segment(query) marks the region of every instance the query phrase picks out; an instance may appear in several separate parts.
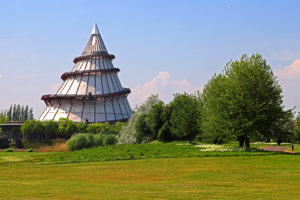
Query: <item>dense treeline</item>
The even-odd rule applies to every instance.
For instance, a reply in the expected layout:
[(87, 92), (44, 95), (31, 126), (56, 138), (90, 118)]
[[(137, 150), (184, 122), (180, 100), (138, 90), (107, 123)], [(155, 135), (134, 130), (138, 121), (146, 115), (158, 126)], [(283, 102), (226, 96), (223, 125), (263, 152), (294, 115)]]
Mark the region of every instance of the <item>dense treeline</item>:
[[(109, 135), (107, 144), (113, 144), (117, 142), (123, 144), (145, 143), (155, 140), (166, 142), (177, 140), (186, 141), (196, 141), (219, 144), (234, 140), (239, 141), (240, 147), (250, 148), (250, 142), (257, 141), (263, 141), (267, 142), (274, 141), (278, 143), (300, 141), (300, 113), (295, 120), (293, 110), (284, 110), (282, 90), (271, 68), (260, 54), (255, 54), (250, 57), (243, 55), (240, 60), (232, 61), (227, 63), (222, 73), (214, 75), (205, 86), (202, 93), (198, 92), (194, 94), (175, 94), (173, 100), (167, 104), (160, 100), (157, 95), (152, 95), (141, 105), (135, 109), (128, 123), (117, 123), (113, 125), (106, 123), (87, 124), (83, 123), (75, 123), (67, 119), (61, 119), (57, 122), (53, 121), (42, 122), (34, 120), (27, 120), (21, 128), (25, 138), (32, 139), (44, 139), (63, 138), (68, 139), (76, 133), (89, 133), (74, 137), (69, 143), (71, 149), (103, 145), (103, 137)], [(28, 108), (13, 106), (10, 113), (27, 112)], [(8, 114), (13, 120), (25, 115)]]
[(295, 123), (292, 110), (285, 110), (283, 104), (282, 90), (270, 67), (260, 54), (255, 54), (250, 57), (243, 55), (240, 60), (230, 62), (226, 64), (223, 73), (214, 75), (205, 86), (202, 93), (192, 94), (176, 94), (171, 102), (166, 105), (156, 96), (151, 96), (145, 103), (138, 107), (129, 121), (128, 126), (121, 130), (119, 143), (142, 143), (151, 141), (156, 139), (161, 141), (184, 140), (192, 141), (196, 139), (203, 142), (216, 143), (220, 144), (227, 140), (238, 140), (240, 145), (249, 148), (251, 141), (276, 141), (279, 145), (283, 142), (291, 142), (300, 139), (299, 131), (300, 123), (299, 115)]
[(7, 110), (2, 111), (0, 114), (0, 123), (5, 123), (8, 121), (24, 121), (33, 119), (34, 117), (33, 113), (33, 109), (31, 108), (27, 105), (26, 106), (18, 104), (13, 104), (15, 105), (11, 105), (9, 109)]

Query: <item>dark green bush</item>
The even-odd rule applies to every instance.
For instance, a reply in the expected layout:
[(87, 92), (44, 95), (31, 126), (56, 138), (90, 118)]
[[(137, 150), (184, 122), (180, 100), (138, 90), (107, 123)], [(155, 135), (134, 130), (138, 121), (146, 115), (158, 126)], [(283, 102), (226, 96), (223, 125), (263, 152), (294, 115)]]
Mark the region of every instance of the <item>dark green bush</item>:
[(99, 134), (95, 134), (97, 135), (94, 135), (94, 146), (103, 146), (104, 145), (104, 141), (102, 140), (104, 140), (104, 136)]
[(117, 143), (118, 139), (113, 135), (106, 135), (104, 138), (104, 144), (107, 145), (113, 145)]
[(88, 148), (89, 143), (90, 144), (88, 140), (89, 140), (87, 134), (78, 134), (73, 136), (67, 141), (66, 145), (67, 143), (67, 148), (72, 151), (75, 150), (79, 150), (84, 148)]
[(19, 149), (25, 148), (24, 147), (21, 139), (16, 139), (15, 142), (15, 147)]
[(8, 138), (0, 138), (0, 149), (10, 148), (9, 147), (9, 143)]
[(86, 148), (89, 148), (95, 146), (94, 141), (94, 135), (92, 134), (86, 134), (85, 136), (87, 141)]
[(167, 122), (165, 123), (164, 123), (162, 127), (159, 131), (158, 136), (158, 140), (165, 142), (170, 141), (171, 141), (173, 137), (172, 136), (171, 132), (170, 131), (170, 126), (168, 122)]

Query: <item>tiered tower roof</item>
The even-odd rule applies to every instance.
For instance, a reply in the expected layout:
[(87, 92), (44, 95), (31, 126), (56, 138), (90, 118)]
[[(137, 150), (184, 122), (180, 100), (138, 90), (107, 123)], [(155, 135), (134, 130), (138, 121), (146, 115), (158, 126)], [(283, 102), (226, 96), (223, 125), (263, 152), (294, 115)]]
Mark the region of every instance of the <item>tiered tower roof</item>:
[(50, 94), (42, 96), (42, 100), (44, 100), (47, 106), (44, 112), (40, 118), (41, 121), (50, 120), (57, 120), (60, 118), (67, 118), (76, 122), (88, 121), (89, 122), (106, 122), (125, 121), (129, 119), (132, 112), (126, 96), (130, 93), (130, 89), (126, 88), (123, 88), (117, 75), (120, 70), (114, 67), (112, 61), (116, 57), (113, 55), (108, 53), (99, 31), (97, 25), (95, 24), (87, 44), (81, 56), (75, 58), (74, 61), (75, 65), (72, 71), (70, 72), (63, 73), (61, 77), (64, 82), (59, 89), (56, 94)]

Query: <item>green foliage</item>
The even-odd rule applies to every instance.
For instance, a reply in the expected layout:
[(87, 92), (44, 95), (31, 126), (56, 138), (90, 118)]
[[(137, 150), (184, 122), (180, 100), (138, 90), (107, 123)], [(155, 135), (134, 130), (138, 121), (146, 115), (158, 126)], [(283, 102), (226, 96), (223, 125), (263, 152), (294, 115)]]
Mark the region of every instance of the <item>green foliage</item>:
[(1, 113), (0, 114), (0, 124), (5, 124), (8, 120), (7, 116), (5, 114)]
[(58, 122), (59, 125), (58, 126), (59, 136), (62, 138), (68, 139), (69, 138), (74, 134), (79, 132), (83, 130), (81, 129), (84, 129), (85, 123), (76, 123), (70, 120), (65, 118), (60, 118)]
[(67, 148), (72, 151), (77, 150), (83, 149), (84, 148), (88, 148), (106, 145), (113, 145), (117, 143), (117, 139), (116, 136), (109, 134), (110, 135), (95, 134), (87, 133), (89, 134), (84, 133), (80, 133), (72, 136), (67, 142)]
[(300, 142), (300, 112), (299, 112), (294, 122), (294, 135), (295, 141)]
[(150, 105), (147, 112), (141, 113), (137, 118), (135, 125), (136, 137), (136, 141), (140, 143), (152, 141), (158, 139), (162, 141), (183, 140), (187, 140), (192, 141), (200, 132), (200, 121), (201, 117), (200, 112), (202, 104), (200, 102), (201, 99), (194, 95), (185, 94), (176, 94), (174, 100), (165, 106), (162, 101), (158, 100)]
[(158, 135), (158, 140), (165, 142), (167, 142), (173, 140), (173, 137), (171, 133), (170, 128), (169, 122), (165, 122), (161, 128), (160, 129)]
[(77, 150), (84, 149), (82, 148), (87, 148), (89, 147), (88, 136), (87, 134), (77, 134), (73, 136), (67, 141), (66, 145), (67, 143), (67, 148), (72, 151)]
[(42, 122), (43, 127), (44, 129), (43, 131), (45, 135), (46, 140), (47, 139), (53, 139), (55, 138), (57, 133), (58, 133), (58, 124), (57, 122), (53, 120), (48, 120), (50, 121), (46, 121)]
[(29, 140), (25, 138), (23, 140), (22, 138), (22, 143), (25, 149), (32, 148), (37, 148), (43, 146), (48, 146), (53, 144), (54, 143), (50, 140), (48, 140), (42, 139), (44, 140), (38, 139), (31, 139)]
[(3, 151), (5, 152), (13, 152), (13, 149), (12, 148), (8, 148)]
[(291, 110), (287, 110), (289, 111), (282, 111), (281, 115), (274, 124), (271, 128), (271, 136), (277, 143), (279, 145), (283, 142), (292, 142), (294, 138), (294, 133), (295, 125), (293, 119), (293, 114)]
[(123, 126), (120, 131), (118, 142), (121, 144), (132, 144), (137, 143), (136, 136), (136, 124), (138, 119), (141, 114), (144, 114), (149, 113), (153, 105), (154, 105), (161, 101), (159, 100), (158, 95), (151, 95), (146, 101), (146, 102), (136, 108), (136, 111), (133, 112), (131, 117), (128, 122), (127, 126)]
[(33, 152), (33, 150), (34, 149), (30, 148), (25, 151), (29, 152)]
[(215, 75), (208, 83), (203, 90), (203, 109), (202, 113), (203, 117), (202, 124), (204, 135), (221, 136), (232, 136), (240, 138), (242, 145), (245, 140), (245, 145), (249, 148), (249, 140), (265, 140), (272, 137), (272, 129), (280, 124), (276, 123), (282, 115), (283, 110), (282, 105), (282, 91), (270, 67), (262, 57), (258, 54), (254, 54), (250, 58), (244, 55), (237, 61), (231, 61), (226, 65), (224, 73), (219, 75)]
[(24, 137), (30, 140), (38, 139), (42, 140), (46, 138), (45, 136), (45, 132), (44, 127), (41, 121), (40, 121), (33, 119), (34, 120), (29, 120), (25, 121), (23, 125), (21, 127), (21, 131)]
[(176, 94), (174, 99), (169, 105), (171, 111), (170, 122), (170, 129), (173, 137), (177, 140), (187, 140), (192, 141), (196, 136), (196, 135), (200, 133), (200, 114), (199, 109), (197, 109), (199, 105), (198, 104), (196, 96), (183, 93), (185, 94)]
[(118, 141), (119, 140), (115, 137), (117, 136), (111, 135), (106, 135), (103, 140), (105, 146), (106, 145), (115, 145)]
[(0, 138), (0, 149), (10, 148), (8, 147), (10, 147), (9, 143), (8, 138)]
[(159, 131), (163, 125), (164, 121), (163, 118), (163, 114), (162, 116), (165, 106), (164, 108), (164, 103), (161, 101), (157, 102), (159, 103), (154, 104), (149, 112), (148, 116), (149, 120), (149, 127), (152, 133), (152, 138), (153, 140), (157, 139), (157, 138)]
[(149, 125), (148, 115), (146, 114), (141, 114), (138, 118), (138, 119), (135, 126), (136, 132), (136, 139), (138, 143), (146, 142), (151, 141), (152, 141), (153, 137), (153, 135)]
[(128, 123), (118, 122), (114, 123), (116, 124), (110, 124), (107, 122), (103, 123), (95, 123), (87, 125), (86, 130), (88, 133), (99, 134), (105, 134), (103, 135), (110, 134), (119, 134), (120, 131), (122, 127), (126, 125)]
[(96, 134), (95, 136), (94, 134), (94, 146), (103, 146), (104, 144), (104, 138), (105, 136), (100, 134)]

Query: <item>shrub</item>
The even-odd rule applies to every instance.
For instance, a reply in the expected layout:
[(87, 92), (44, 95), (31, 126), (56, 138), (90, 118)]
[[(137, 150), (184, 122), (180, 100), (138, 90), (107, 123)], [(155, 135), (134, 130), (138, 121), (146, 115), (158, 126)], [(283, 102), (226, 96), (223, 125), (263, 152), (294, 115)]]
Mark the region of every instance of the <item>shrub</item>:
[(13, 152), (13, 149), (12, 148), (8, 148), (3, 151), (5, 152)]
[(94, 146), (100, 146), (104, 145), (104, 141), (102, 140), (104, 140), (104, 136), (100, 134), (96, 134), (95, 136), (94, 134)]
[(24, 148), (28, 149), (29, 148), (37, 148), (43, 146), (47, 146), (52, 145), (52, 141), (50, 140), (39, 140), (35, 139), (33, 140), (23, 139), (21, 140), (24, 147)]
[(104, 138), (104, 144), (107, 145), (113, 145), (117, 143), (118, 139), (113, 135), (106, 135)]
[(30, 148), (25, 151), (27, 152), (33, 152), (33, 150), (34, 149)]
[(86, 134), (78, 134), (73, 136), (67, 141), (66, 145), (67, 143), (67, 148), (72, 151), (75, 150), (81, 150), (79, 149), (87, 148), (89, 143), (87, 138)]
[(0, 149), (10, 148), (9, 147), (9, 145), (8, 138), (0, 138)]
[(68, 149), (72, 151), (75, 150), (81, 150), (79, 149), (94, 147), (106, 145), (112, 145), (116, 144), (118, 140), (117, 139), (114, 135), (106, 135), (106, 136), (99, 134), (89, 134), (81, 133), (70, 137), (72, 138), (68, 140), (66, 144)]
[(58, 122), (59, 125), (58, 126), (59, 136), (66, 139), (70, 138), (73, 134), (78, 133), (82, 131), (84, 131), (85, 123), (76, 123), (68, 119), (64, 118), (60, 118)]
[(25, 148), (24, 147), (21, 139), (16, 139), (15, 143), (15, 147), (19, 149)]
[(92, 134), (85, 134), (86, 140), (87, 140), (86, 147), (87, 148), (95, 146), (94, 145), (94, 135)]

